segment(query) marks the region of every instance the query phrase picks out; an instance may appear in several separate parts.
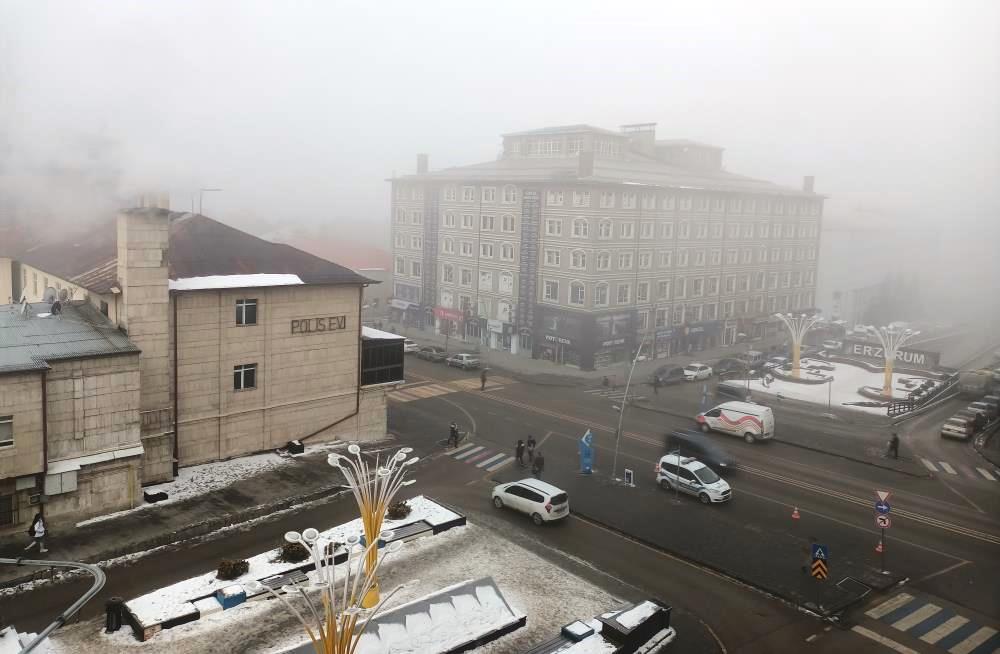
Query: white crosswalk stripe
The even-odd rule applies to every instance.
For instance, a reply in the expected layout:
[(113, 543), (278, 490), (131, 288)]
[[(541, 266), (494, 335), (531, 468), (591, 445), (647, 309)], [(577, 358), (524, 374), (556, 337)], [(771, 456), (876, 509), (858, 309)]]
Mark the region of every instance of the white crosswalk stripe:
[(982, 627), (967, 638), (954, 646), (948, 650), (949, 654), (968, 654), (985, 642), (998, 632), (994, 629), (989, 627)]
[(932, 644), (936, 643), (950, 634), (968, 622), (968, 619), (960, 615), (955, 615), (934, 629), (920, 637), (920, 640)]
[(501, 461), (486, 468), (487, 472), (494, 472), (500, 469), (509, 465), (515, 461), (515, 457), (510, 456), (505, 459)]
[(992, 473), (986, 469), (977, 466), (976, 470), (986, 479), (990, 481), (997, 481), (996, 477)]
[(957, 473), (953, 467), (947, 462), (943, 461), (939, 461), (938, 463), (944, 471), (955, 476)]
[(921, 458), (920, 460), (927, 469), (932, 472), (936, 472), (938, 470), (933, 463), (929, 460), (925, 458)]
[(495, 463), (504, 458), (506, 455), (502, 453), (486, 458), (475, 465), (480, 468), (484, 468)]
[(464, 459), (485, 449), (483, 446), (476, 446), (472, 448), (454, 456), (454, 458), (460, 460)]
[(908, 615), (893, 623), (892, 627), (901, 631), (905, 631), (917, 624), (941, 611), (941, 607), (930, 603), (921, 607)]
[(905, 605), (915, 598), (907, 593), (901, 593), (886, 601), (874, 608), (866, 612), (867, 616), (874, 619), (878, 619)]

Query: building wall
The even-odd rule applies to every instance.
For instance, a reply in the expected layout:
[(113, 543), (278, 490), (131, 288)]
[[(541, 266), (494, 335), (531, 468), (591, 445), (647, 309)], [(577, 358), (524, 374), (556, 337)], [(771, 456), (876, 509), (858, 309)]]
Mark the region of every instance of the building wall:
[(43, 451), (42, 372), (0, 374), (0, 416), (13, 416), (14, 445), (0, 448), (0, 479), (10, 479), (41, 473), (43, 469)]
[(134, 507), (143, 502), (140, 480), (141, 466), (140, 456), (127, 459), (110, 461), (83, 467), (77, 474), (77, 491), (49, 496), (45, 506), (45, 515), (50, 524), (55, 526), (64, 525), (68, 526), (89, 518)]
[[(88, 292), (85, 288), (40, 269), (21, 263), (21, 284), (22, 292), (26, 299), (30, 303), (42, 301), (47, 288), (52, 287), (58, 291), (67, 290), (68, 299), (77, 300), (86, 298)], [(13, 293), (9, 281), (6, 287), (0, 274), (0, 298), (5, 298)], [(21, 298), (13, 298), (11, 302), (18, 302)]]
[(4, 257), (0, 257), (0, 303), (4, 303), (11, 304), (15, 303), (20, 299), (14, 297), (13, 284), (13, 262), (10, 258)]
[[(355, 410), (360, 341), (359, 308), (360, 286), (291, 286), (237, 290), (180, 292), (172, 296), (177, 305), (178, 404), (179, 465), (189, 465), (283, 446), (290, 440), (300, 439), (351, 414)], [(292, 333), (292, 321), (345, 316), (344, 328), (333, 331)], [(352, 419), (314, 437), (311, 441), (330, 440), (340, 437), (355, 438), (360, 425), (372, 424), (373, 416), (366, 419)], [(256, 389), (234, 391), (234, 366), (257, 363)], [(240, 326), (235, 323), (235, 306), (238, 299), (257, 299), (257, 325)], [(364, 427), (370, 432), (377, 427)]]

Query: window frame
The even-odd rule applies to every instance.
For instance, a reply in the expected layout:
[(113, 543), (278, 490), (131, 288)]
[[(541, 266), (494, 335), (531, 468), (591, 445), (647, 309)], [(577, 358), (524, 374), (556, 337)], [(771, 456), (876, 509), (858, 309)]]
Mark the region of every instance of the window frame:
[(15, 445), (14, 422), (14, 414), (0, 416), (0, 429), (4, 425), (9, 425), (9, 438), (5, 438), (0, 432), (0, 449), (5, 448), (13, 448)]
[[(257, 383), (258, 363), (252, 363), (235, 365), (233, 375), (233, 392), (239, 392), (248, 391), (257, 389)], [(248, 374), (250, 378), (250, 384), (247, 383)]]
[[(237, 326), (253, 326), (258, 324), (258, 300), (255, 298), (241, 298), (236, 300), (235, 304), (236, 314), (235, 318)], [(252, 321), (248, 321), (248, 312), (252, 307)]]

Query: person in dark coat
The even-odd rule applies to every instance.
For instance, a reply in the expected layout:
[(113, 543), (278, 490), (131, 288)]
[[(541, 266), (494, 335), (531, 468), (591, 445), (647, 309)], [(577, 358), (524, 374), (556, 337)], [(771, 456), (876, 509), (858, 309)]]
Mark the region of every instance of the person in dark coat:
[(525, 445), (523, 440), (518, 439), (515, 449), (515, 455), (519, 466), (524, 467), (524, 463), (523, 458), (525, 450)]
[(658, 395), (658, 391), (660, 386), (660, 380), (658, 375), (654, 375), (652, 382), (652, 387), (655, 395)]
[(892, 435), (888, 445), (888, 455), (894, 459), (898, 459), (898, 455), (899, 445), (900, 440), (897, 433), (894, 432)]
[(539, 449), (535, 455), (533, 462), (532, 469), (533, 474), (536, 478), (541, 479), (542, 473), (544, 469), (544, 457)]
[(450, 425), (449, 430), (449, 444), (457, 448), (459, 439), (459, 433), (457, 424), (453, 421)]
[(533, 462), (535, 454), (536, 442), (533, 436), (529, 434), (526, 443), (526, 449), (528, 457), (529, 462)]
[(487, 380), (487, 372), (484, 368), (481, 372), (480, 376), (481, 386), (481, 391), (484, 391), (485, 389), (486, 384)]
[(49, 549), (45, 549), (44, 540), (47, 532), (46, 528), (46, 524), (41, 513), (36, 513), (32, 522), (28, 529), (28, 533), (32, 540), (23, 550), (27, 551), (38, 544), (40, 553), (47, 553)]

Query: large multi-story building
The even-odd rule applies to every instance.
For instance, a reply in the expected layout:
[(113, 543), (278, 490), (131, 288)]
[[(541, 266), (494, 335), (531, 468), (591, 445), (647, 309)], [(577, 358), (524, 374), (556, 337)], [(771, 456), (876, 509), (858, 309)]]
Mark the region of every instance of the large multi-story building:
[(736, 342), (740, 334), (753, 338), (771, 335), (778, 329), (773, 313), (813, 308), (824, 196), (814, 193), (812, 177), (806, 177), (800, 190), (730, 173), (722, 168), (722, 148), (686, 140), (656, 140), (654, 124), (626, 125), (618, 132), (582, 125), (547, 128), (503, 135), (503, 152), (496, 161), (430, 172), (426, 155), (418, 155), (416, 174), (392, 178), (393, 308), (397, 320), (452, 333), (487, 346), (590, 369), (622, 361), (639, 347), (652, 358)]

